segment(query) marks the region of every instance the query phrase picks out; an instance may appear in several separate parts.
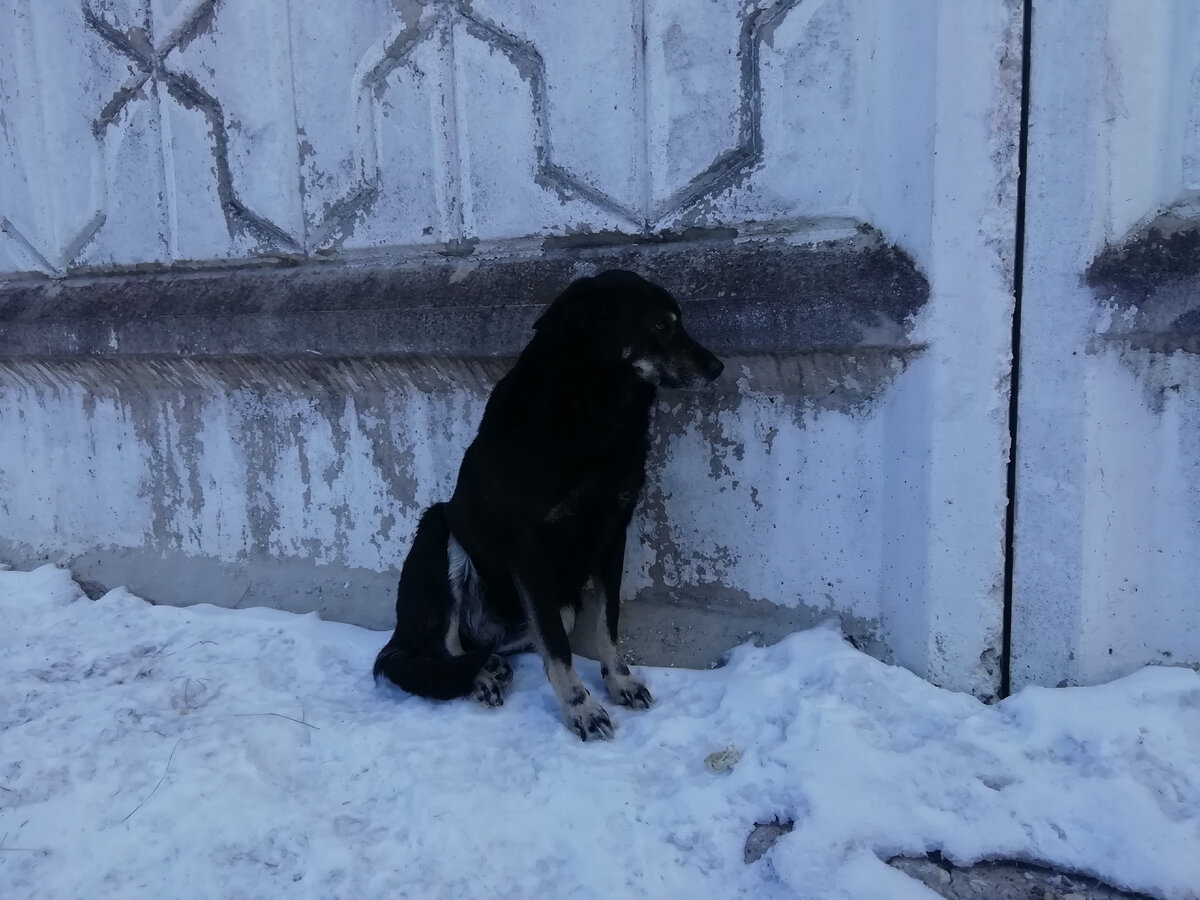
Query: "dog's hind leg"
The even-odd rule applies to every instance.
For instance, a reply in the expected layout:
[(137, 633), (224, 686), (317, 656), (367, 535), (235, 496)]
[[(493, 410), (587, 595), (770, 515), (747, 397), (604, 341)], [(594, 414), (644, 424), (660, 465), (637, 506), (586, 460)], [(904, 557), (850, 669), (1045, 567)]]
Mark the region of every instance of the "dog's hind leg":
[[(592, 617), (596, 624), (594, 639), (596, 652), (601, 664), (601, 673), (610, 698), (618, 704), (636, 709), (647, 709), (654, 700), (646, 685), (633, 676), (629, 668), (622, 660), (617, 647), (620, 606), (620, 584), (623, 572), (625, 547), (625, 530), (621, 529), (601, 554), (596, 576), (598, 590), (594, 594), (603, 596), (603, 614)], [(597, 595), (592, 602), (601, 602)]]
[(463, 648), (460, 637), (460, 626), (463, 567), (451, 572), (450, 549), (454, 541), (444, 514), (444, 504), (434, 504), (423, 515), (402, 569), (397, 591), (396, 628), (391, 638), (378, 654), (373, 671), (375, 678), (385, 677), (408, 692), (433, 699), (450, 699), (474, 693), (477, 679), (489, 659), (490, 651), (479, 647)]
[[(471, 689), (471, 696), (484, 706), (494, 708), (502, 706), (513, 680), (513, 671), (508, 662), (501, 656), (491, 652), (475, 677)], [(456, 607), (448, 633), (447, 646), (452, 657), (460, 657), (465, 655), (460, 639), (458, 615), (459, 611)]]
[(448, 572), (453, 604), (447, 636), (447, 649), (452, 656), (464, 655), (463, 640), (467, 641), (468, 649), (484, 648), (487, 652), (487, 659), (475, 676), (470, 694), (485, 707), (501, 707), (514, 678), (512, 668), (500, 654), (506, 651), (504, 644), (507, 629), (489, 615), (484, 600), (486, 590), (483, 581), (469, 556), (451, 532), (448, 543)]
[(612, 738), (615, 728), (605, 708), (592, 697), (574, 670), (570, 645), (559, 610), (558, 593), (554, 577), (542, 564), (532, 563), (514, 573), (514, 581), (538, 649), (542, 655), (546, 674), (559, 703), (564, 724), (582, 740)]
[(513, 671), (509, 663), (502, 657), (497, 654), (491, 654), (475, 678), (472, 690), (472, 696), (483, 705), (489, 707), (497, 707), (502, 706), (513, 680)]

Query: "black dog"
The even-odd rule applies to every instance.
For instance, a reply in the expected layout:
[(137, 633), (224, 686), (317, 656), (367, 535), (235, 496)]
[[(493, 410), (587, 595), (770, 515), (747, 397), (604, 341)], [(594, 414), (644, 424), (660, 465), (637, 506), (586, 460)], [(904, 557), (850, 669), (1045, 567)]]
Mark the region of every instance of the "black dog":
[(465, 453), (452, 500), (429, 507), (422, 517), (398, 584), (396, 631), (378, 656), (373, 670), (408, 691), (428, 698), (447, 699), (471, 694), (489, 706), (501, 706), (513, 674), (503, 655), (537, 648), (562, 709), (564, 723), (582, 739), (612, 737), (613, 727), (605, 708), (592, 698), (573, 668), (568, 633), (582, 605), (585, 583), (593, 577), (604, 595), (595, 642), (607, 691), (615, 703), (647, 709), (652, 695), (619, 659), (616, 647), (626, 530), (645, 479), (650, 409), (658, 386), (681, 387), (703, 384), (719, 376), (724, 365), (683, 330), (678, 302), (665, 290), (632, 273), (615, 270), (573, 282), (536, 321), (534, 337), (490, 396), (476, 437)]

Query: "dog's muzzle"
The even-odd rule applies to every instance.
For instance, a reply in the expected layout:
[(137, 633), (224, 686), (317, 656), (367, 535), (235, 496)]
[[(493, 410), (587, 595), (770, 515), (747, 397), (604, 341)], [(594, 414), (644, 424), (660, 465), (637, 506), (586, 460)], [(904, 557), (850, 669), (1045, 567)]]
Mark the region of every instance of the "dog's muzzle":
[(712, 353), (685, 334), (686, 345), (677, 349), (673, 356), (673, 362), (667, 364), (660, 373), (660, 383), (667, 387), (680, 388), (695, 388), (711, 382), (720, 376), (724, 368), (724, 363)]
[(724, 363), (712, 353), (697, 343), (693, 352), (693, 357), (698, 369), (705, 379), (710, 382), (716, 380), (724, 370)]

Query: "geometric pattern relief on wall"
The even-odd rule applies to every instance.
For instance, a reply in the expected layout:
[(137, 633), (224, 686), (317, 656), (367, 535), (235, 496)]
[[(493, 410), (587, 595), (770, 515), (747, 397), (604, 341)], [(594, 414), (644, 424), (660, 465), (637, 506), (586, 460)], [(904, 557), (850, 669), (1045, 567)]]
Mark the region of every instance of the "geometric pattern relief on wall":
[(1190, 49), (1190, 76), (1185, 81), (1185, 97), (1188, 97), (1183, 143), (1183, 180), (1185, 190), (1190, 193), (1193, 202), (1200, 202), (1200, 13), (1193, 9), (1192, 42)]
[(397, 246), (468, 249), (474, 242), (591, 231), (641, 232), (760, 219), (853, 214), (857, 0), (610, 0), (602, 4), (565, 0), (361, 0), (352, 4), (327, 0), (6, 0), (0, 32), (0, 264), (61, 273), (73, 268), (337, 253)]

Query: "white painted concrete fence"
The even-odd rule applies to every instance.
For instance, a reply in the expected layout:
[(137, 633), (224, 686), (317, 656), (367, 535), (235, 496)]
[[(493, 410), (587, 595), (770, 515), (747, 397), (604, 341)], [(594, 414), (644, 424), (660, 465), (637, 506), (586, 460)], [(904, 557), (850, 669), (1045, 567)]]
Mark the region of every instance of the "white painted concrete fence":
[[(544, 253), (554, 246), (699, 232), (739, 242), (764, 234), (800, 246), (852, 239), (867, 225), (909, 255), (929, 282), (929, 298), (906, 326), (914, 353), (869, 377), (860, 344), (781, 360), (808, 373), (802, 383), (771, 381), (761, 360), (730, 374), (731, 402), (697, 406), (664, 397), (657, 472), (630, 548), (629, 593), (687, 616), (729, 616), (728, 645), (762, 603), (799, 613), (798, 623), (838, 613), (882, 654), (939, 683), (992, 697), (1003, 687), (1007, 477), (1022, 97), (1023, 5), (1017, 0), (555, 0), (362, 0), (5, 0), (0, 7), (0, 269), (13, 283), (157, 266), (408, 263), (461, 257), (457, 278), (473, 278), (493, 260)], [(1194, 352), (1139, 349), (1105, 337), (1112, 311), (1082, 280), (1096, 255), (1173, 204), (1186, 219), (1200, 187), (1200, 26), (1191, 0), (1034, 3), (1011, 648), (1013, 685), (1101, 680), (1148, 661), (1200, 662), (1200, 365)], [(184, 389), (134, 393), (42, 359), (0, 365), (0, 553), (20, 563), (48, 557), (169, 601), (272, 602), (385, 627), (391, 614), (386, 590), (423, 504), (446, 493), (485, 396), (479, 384), (437, 389), (387, 377), (368, 403), (330, 385), (288, 380), (260, 390), (195, 375)], [(821, 403), (822, 378), (839, 391), (862, 387), (857, 403)], [(358, 600), (338, 592), (364, 572), (381, 576)], [(181, 572), (200, 573), (203, 597), (178, 587)], [(263, 580), (295, 593), (262, 601)], [(296, 585), (325, 572), (321, 597)], [(257, 594), (237, 579), (256, 571)], [(290, 581), (288, 566), (315, 565)]]
[[(1119, 244), (1168, 210), (1190, 225), (1194, 243), (1200, 210), (1200, 4), (1184, 0), (1143, 3), (1114, 0), (1096, 4), (1037, 2), (1033, 34), (1025, 275), (1023, 296), (1013, 630), (1013, 685), (1098, 682), (1147, 662), (1200, 662), (1200, 354), (1173, 349), (1172, 332), (1196, 334), (1194, 309), (1200, 308), (1200, 244), (1185, 248), (1193, 277), (1179, 282), (1175, 300), (1142, 296), (1133, 304), (1087, 288), (1082, 275), (1107, 244)], [(1162, 339), (1148, 342), (1123, 336), (1141, 328)]]

